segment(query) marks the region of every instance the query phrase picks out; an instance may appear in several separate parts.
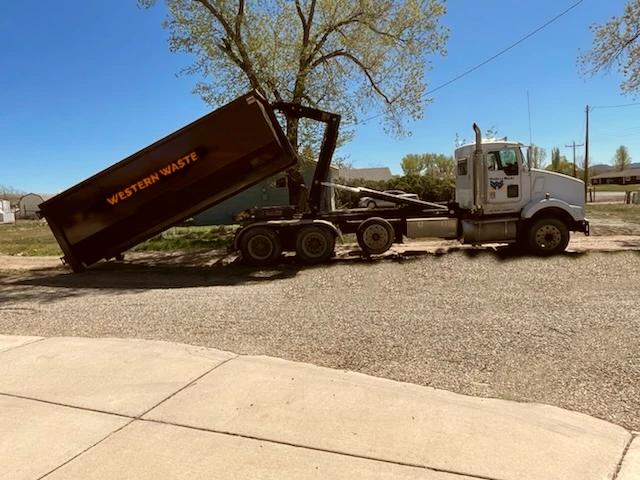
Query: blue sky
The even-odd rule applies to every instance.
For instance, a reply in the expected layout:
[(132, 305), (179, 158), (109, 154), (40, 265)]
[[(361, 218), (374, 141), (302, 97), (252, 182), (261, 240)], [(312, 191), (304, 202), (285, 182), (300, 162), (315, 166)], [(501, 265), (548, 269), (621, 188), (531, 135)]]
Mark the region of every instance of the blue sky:
[[(192, 61), (191, 57), (169, 53), (166, 32), (160, 27), (166, 13), (161, 3), (151, 10), (138, 9), (135, 0), (114, 0), (108, 3), (67, 0), (63, 2), (5, 2), (0, 20), (0, 154), (0, 184), (30, 192), (53, 193), (66, 189), (212, 110), (192, 92), (196, 77), (175, 75)], [(549, 151), (556, 146), (571, 160), (570, 142), (584, 143), (586, 105), (603, 106), (626, 104), (640, 100), (620, 94), (618, 73), (587, 79), (580, 77), (576, 61), (579, 48), (588, 49), (592, 43), (588, 26), (622, 12), (624, 0), (585, 0), (578, 7), (525, 42), (490, 63), (435, 93), (422, 121), (411, 124), (412, 137), (397, 140), (386, 135), (377, 119), (357, 127), (355, 140), (338, 151), (357, 167), (389, 166), (393, 173), (401, 173), (400, 162), (406, 153), (452, 153), (456, 134), (471, 140), (473, 121), (485, 130), (494, 125), (501, 136), (529, 143), (528, 91), (533, 142)], [(434, 57), (427, 78), (430, 90), (480, 63), (525, 36), (573, 4), (577, 0), (539, 0), (535, 2), (450, 0), (443, 22), (450, 30), (447, 58)], [(590, 114), (591, 157), (595, 163), (610, 163), (617, 146), (626, 144), (634, 161), (640, 161), (640, 105), (624, 108), (597, 108)], [(576, 151), (582, 157), (583, 146)]]

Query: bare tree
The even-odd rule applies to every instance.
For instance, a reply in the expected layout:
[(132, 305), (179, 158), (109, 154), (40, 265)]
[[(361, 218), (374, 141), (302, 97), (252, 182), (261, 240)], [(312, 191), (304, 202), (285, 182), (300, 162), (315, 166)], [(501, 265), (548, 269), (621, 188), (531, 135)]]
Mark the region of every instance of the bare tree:
[(12, 205), (17, 204), (20, 199), (26, 193), (12, 186), (0, 185), (0, 199), (4, 199), (9, 200)]

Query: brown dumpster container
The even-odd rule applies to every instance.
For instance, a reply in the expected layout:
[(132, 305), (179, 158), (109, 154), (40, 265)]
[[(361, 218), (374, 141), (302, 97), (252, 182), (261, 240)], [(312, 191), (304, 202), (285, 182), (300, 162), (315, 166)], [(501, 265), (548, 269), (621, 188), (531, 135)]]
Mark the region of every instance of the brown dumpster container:
[(40, 216), (46, 219), (64, 254), (64, 260), (77, 272), (102, 259), (109, 259), (220, 202), (294, 165), (297, 158), (269, 104), (255, 92), (250, 92), (61, 193), (40, 205)]

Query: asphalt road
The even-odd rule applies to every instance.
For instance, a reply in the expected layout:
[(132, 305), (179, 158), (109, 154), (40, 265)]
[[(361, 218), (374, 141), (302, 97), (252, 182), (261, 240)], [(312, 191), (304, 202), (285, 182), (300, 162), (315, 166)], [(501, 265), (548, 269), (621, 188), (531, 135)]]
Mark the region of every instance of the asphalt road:
[(0, 334), (99, 337), (108, 336), (166, 340), (213, 347), (241, 354), (268, 355), (442, 388), (459, 393), (550, 404), (589, 414), (640, 431), (640, 257), (637, 252), (597, 253), (574, 253), (548, 259), (506, 257), (486, 250), (471, 250), (384, 261), (350, 261), (312, 268), (302, 268), (291, 264), (268, 270), (257, 270), (233, 265), (212, 267), (143, 267), (109, 264), (77, 276), (64, 271), (18, 272), (0, 274)]

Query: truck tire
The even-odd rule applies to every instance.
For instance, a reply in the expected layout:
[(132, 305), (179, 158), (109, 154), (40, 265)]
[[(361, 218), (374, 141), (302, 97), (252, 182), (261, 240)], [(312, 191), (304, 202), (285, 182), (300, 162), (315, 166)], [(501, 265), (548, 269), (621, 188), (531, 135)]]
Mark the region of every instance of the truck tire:
[(300, 229), (296, 236), (296, 252), (299, 258), (305, 263), (314, 264), (323, 262), (334, 256), (335, 240), (333, 233), (323, 226), (315, 225), (309, 225)]
[(248, 264), (258, 266), (271, 264), (275, 262), (282, 252), (280, 239), (277, 233), (272, 229), (264, 227), (254, 227), (246, 231), (242, 236), (240, 240), (240, 250), (244, 261)]
[(387, 220), (377, 217), (372, 217), (362, 222), (358, 228), (357, 233), (357, 241), (362, 250), (367, 254), (380, 254), (385, 252), (390, 248), (393, 243), (395, 236), (394, 228)]
[(567, 225), (559, 219), (548, 217), (534, 221), (529, 230), (528, 235), (528, 246), (532, 254), (540, 256), (550, 256), (564, 252), (569, 242), (569, 231)]

